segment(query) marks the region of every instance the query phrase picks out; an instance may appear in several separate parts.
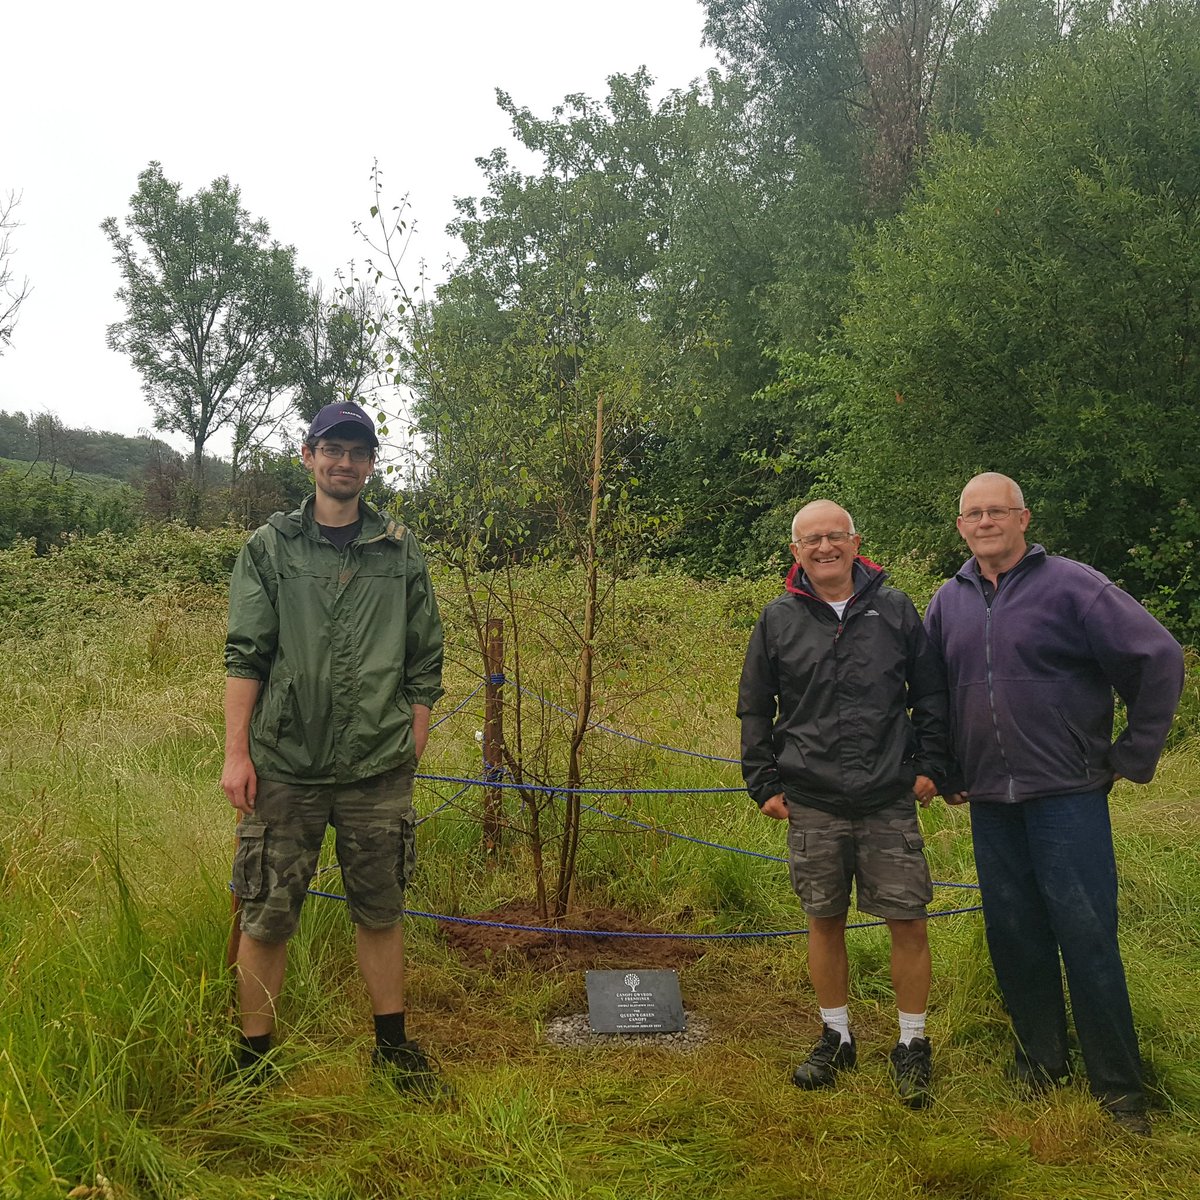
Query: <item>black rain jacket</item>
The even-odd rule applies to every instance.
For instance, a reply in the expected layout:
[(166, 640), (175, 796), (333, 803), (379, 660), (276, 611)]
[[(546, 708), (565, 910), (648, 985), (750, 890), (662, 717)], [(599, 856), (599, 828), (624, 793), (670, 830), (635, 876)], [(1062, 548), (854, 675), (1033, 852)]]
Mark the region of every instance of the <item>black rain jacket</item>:
[(811, 593), (798, 564), (789, 573), (785, 593), (765, 607), (751, 636), (740, 681), (737, 715), (741, 720), (742, 771), (749, 794), (760, 805), (781, 792), (788, 801), (850, 818), (875, 811), (902, 799), (921, 773), (941, 787), (948, 769), (948, 697), (943, 667), (910, 598), (885, 584), (883, 570), (860, 556), (854, 566), (855, 592), (840, 621), (834, 609)]

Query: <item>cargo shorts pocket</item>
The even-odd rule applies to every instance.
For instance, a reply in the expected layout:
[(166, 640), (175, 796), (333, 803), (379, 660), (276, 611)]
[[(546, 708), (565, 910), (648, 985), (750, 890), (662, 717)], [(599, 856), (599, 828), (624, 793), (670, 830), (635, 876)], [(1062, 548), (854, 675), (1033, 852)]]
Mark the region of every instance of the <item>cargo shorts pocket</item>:
[(924, 916), (924, 910), (932, 898), (931, 876), (924, 854), (924, 838), (918, 829), (874, 831), (866, 838), (860, 852), (859, 873), (859, 906), (862, 910), (887, 919), (912, 919)]
[(927, 905), (933, 900), (933, 891), (931, 875), (924, 852), (925, 842), (923, 835), (918, 831), (905, 833), (904, 837), (905, 847), (913, 865), (912, 872), (914, 896), (922, 904)]
[(267, 881), (266, 860), (266, 830), (262, 827), (243, 827), (239, 829), (237, 847), (235, 852), (232, 875), (233, 888), (235, 895), (244, 900), (257, 900), (265, 894)]
[(846, 860), (845, 839), (834, 830), (797, 828), (794, 823), (788, 827), (789, 872), (793, 890), (810, 916), (823, 917), (836, 916), (846, 911), (850, 900), (851, 866)]
[(806, 868), (806, 832), (789, 825), (787, 840), (789, 877), (794, 892), (803, 901), (810, 899), (811, 881)]
[(401, 844), (397, 857), (397, 881), (403, 889), (410, 883), (416, 867), (416, 844), (415, 821), (409, 816), (402, 821), (401, 832)]

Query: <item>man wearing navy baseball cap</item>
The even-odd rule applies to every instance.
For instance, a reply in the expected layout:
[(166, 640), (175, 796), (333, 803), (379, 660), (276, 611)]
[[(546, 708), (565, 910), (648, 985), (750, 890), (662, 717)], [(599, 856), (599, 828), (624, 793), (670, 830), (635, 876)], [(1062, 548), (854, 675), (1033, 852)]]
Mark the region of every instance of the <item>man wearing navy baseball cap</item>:
[(258, 1083), (272, 1076), (267, 1061), (285, 971), (288, 941), (295, 932), (327, 826), (336, 829), (336, 851), (350, 919), (355, 924), (357, 959), (375, 1014), (374, 1072), (404, 1092), (430, 1096), (439, 1090), (438, 1078), (405, 1027), (403, 916), (405, 889), (415, 865), (413, 781), (428, 736), (431, 708), (442, 693), (442, 625), (424, 559), (411, 533), (362, 499), (379, 443), (371, 417), (355, 403), (326, 404), (312, 420), (301, 454), (316, 491), (292, 514), (276, 513), (250, 537), (233, 570), (226, 649), (226, 745), (221, 787), (242, 818), (232, 877), (240, 906), (240, 936), (236, 960), (241, 1022), (238, 1068), (242, 1079)]

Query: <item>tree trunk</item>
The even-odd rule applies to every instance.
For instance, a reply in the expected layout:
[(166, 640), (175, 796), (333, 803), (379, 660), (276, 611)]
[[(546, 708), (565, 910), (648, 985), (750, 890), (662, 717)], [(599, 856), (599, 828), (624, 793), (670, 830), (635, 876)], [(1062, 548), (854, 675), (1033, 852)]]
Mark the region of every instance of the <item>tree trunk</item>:
[[(485, 628), (485, 714), (483, 748), (484, 778), (492, 782), (499, 782), (502, 775), (503, 739), (503, 705), (502, 694), (504, 663), (503, 623), (499, 618), (489, 618)], [(495, 786), (484, 789), (483, 836), (485, 853), (489, 862), (495, 864), (501, 841), (502, 808), (501, 789)]]
[(204, 440), (198, 435), (193, 438), (192, 479), (191, 494), (188, 498), (186, 505), (187, 523), (194, 527), (199, 525), (204, 494)]
[(576, 718), (569, 752), (567, 790), (559, 867), (554, 896), (554, 918), (566, 916), (569, 906), (575, 870), (581, 816), (582, 750), (590, 719), (594, 670), (594, 646), (598, 585), (597, 535), (603, 443), (603, 393), (597, 396), (595, 438), (591, 482), (591, 500), (586, 546), (586, 584), (584, 626), (576, 686)]

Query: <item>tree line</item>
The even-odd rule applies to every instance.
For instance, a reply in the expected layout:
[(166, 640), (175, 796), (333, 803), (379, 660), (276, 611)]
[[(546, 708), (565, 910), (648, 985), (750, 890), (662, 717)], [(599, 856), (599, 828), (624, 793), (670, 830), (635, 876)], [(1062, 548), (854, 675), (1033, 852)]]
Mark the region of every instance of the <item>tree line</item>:
[[(0, 550), (21, 539), (33, 539), (37, 551), (44, 552), (70, 533), (92, 534), (104, 529), (124, 534), (148, 521), (182, 521), (192, 501), (191, 472), (183, 456), (162, 440), (148, 435), (130, 437), (114, 433), (69, 427), (49, 410), (32, 413), (0, 411)], [(206, 458), (206, 471), (214, 479), (229, 466), (220, 459)], [(230, 495), (227, 489), (220, 510), (227, 512)]]
[(297, 483), (278, 436), (332, 399), (409, 398), (383, 403), (418, 455), (402, 499), (406, 515), (464, 566), (576, 555), (589, 522), (601, 557), (677, 566), (697, 574), (759, 573), (783, 562), (788, 516), (805, 499), (828, 494), (853, 511), (873, 553), (948, 573), (962, 557), (953, 522), (960, 485), (978, 469), (999, 469), (1021, 480), (1048, 548), (1087, 559), (1143, 597), (1183, 635), (1200, 633), (1200, 595), (1189, 561), (1200, 481), (1192, 398), (1197, 390), (1200, 10), (1176, 0), (705, 0), (705, 34), (722, 68), (659, 99), (646, 72), (611, 76), (603, 98), (572, 94), (545, 117), (498, 93), (527, 171), (502, 147), (481, 158), (482, 193), (456, 201), (460, 260), (430, 295), (406, 279), (404, 208), (388, 205), (377, 175), (363, 269), (327, 289), (312, 280), (224, 178), (188, 197), (154, 162), (141, 175), (126, 218), (106, 220), (126, 312), (109, 337), (138, 367), (158, 424), (190, 438), (194, 498), (205, 488), (204, 447), (219, 428), (234, 431), (228, 479), (270, 476), (260, 501)]
[(784, 555), (788, 517), (802, 500), (828, 494), (851, 509), (881, 559), (906, 555), (948, 574), (964, 557), (954, 526), (958, 491), (976, 470), (999, 469), (1022, 481), (1049, 549), (1079, 556), (1124, 582), (1187, 635), (1200, 619), (1200, 595), (1189, 564), (1200, 478), (1196, 423), (1200, 184), (1200, 9), (1174, 0), (915, 0), (706, 0), (706, 38), (718, 51), (723, 70), (657, 101), (646, 73), (612, 76), (603, 100), (573, 94), (544, 118), (500, 93), (515, 139), (542, 167), (522, 171), (501, 148), (482, 160), (486, 191), (457, 204), (463, 258), (432, 300), (412, 315), (400, 375), (412, 390), (428, 462), (414, 502), (441, 536), (462, 540), (485, 528), (493, 556), (553, 546), (565, 504), (580, 512), (586, 496), (581, 455), (600, 393), (607, 412), (605, 486), (614, 527), (637, 531), (637, 553), (700, 573), (758, 572)]
[[(311, 490), (310, 480), (288, 445), (257, 451), (232, 475), (229, 459), (204, 454), (204, 492), (196, 491), (194, 464), (162, 439), (145, 434), (134, 437), (86, 428), (72, 428), (50, 411), (30, 413), (0, 411), (0, 551), (23, 539), (33, 539), (37, 553), (44, 553), (68, 535), (110, 531), (124, 535), (145, 524), (172, 523), (211, 526), (233, 523), (254, 527), (276, 511), (293, 509)], [(382, 477), (371, 482), (369, 498), (385, 507), (395, 502), (394, 491)]]

